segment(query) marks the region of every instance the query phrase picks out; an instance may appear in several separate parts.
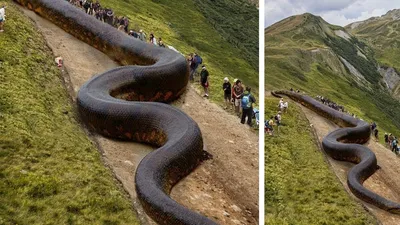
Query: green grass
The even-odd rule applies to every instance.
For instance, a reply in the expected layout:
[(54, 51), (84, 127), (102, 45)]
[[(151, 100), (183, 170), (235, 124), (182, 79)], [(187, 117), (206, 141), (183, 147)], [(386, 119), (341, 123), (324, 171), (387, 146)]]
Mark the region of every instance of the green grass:
[[(332, 225), (339, 224), (346, 225), (377, 224), (377, 222), (358, 204), (350, 197), (338, 179), (330, 169), (321, 152), (315, 144), (308, 121), (305, 117), (300, 108), (290, 101), (288, 113), (282, 115), (283, 126), (281, 126), (279, 136), (270, 136), (266, 135), (265, 144), (265, 224), (274, 225), (296, 224), (297, 225), (319, 224)], [(276, 114), (278, 100), (277, 98), (266, 97), (266, 118)]]
[(0, 5), (4, 3), (8, 4), (5, 32), (0, 34), (0, 150), (0, 224), (139, 224), (138, 220), (128, 197), (117, 184), (110, 170), (104, 166), (100, 155), (93, 143), (88, 139), (75, 117), (75, 110), (63, 85), (61, 74), (54, 64), (54, 57), (40, 33), (28, 19), (9, 1), (0, 1)]
[[(222, 85), (224, 77), (229, 77), (232, 83), (234, 78), (238, 78), (244, 81), (244, 84), (252, 87), (253, 92), (258, 96), (258, 51), (254, 52), (255, 46), (258, 46), (258, 36), (249, 38), (245, 41), (242, 41), (243, 36), (235, 37), (229, 34), (245, 24), (249, 29), (244, 33), (248, 36), (254, 36), (250, 31), (252, 29), (257, 35), (258, 27), (258, 12), (254, 6), (250, 6), (246, 4), (246, 7), (240, 8), (247, 0), (239, 1), (209, 1), (208, 11), (198, 8), (203, 6), (204, 2), (196, 0), (189, 0), (185, 1), (177, 0), (126, 0), (122, 1), (108, 0), (101, 0), (100, 3), (104, 6), (114, 9), (117, 15), (126, 16), (130, 19), (130, 27), (137, 30), (143, 29), (148, 35), (153, 32), (156, 38), (161, 37), (166, 45), (171, 45), (187, 56), (188, 53), (196, 52), (203, 58), (203, 62), (207, 67), (210, 74), (210, 99), (221, 105), (223, 104), (223, 94)], [(223, 17), (219, 17), (209, 12), (212, 7), (216, 14), (222, 12), (221, 5), (230, 9), (224, 11)], [(234, 25), (228, 28), (226, 26), (232, 23), (233, 20), (239, 25)], [(239, 47), (235, 43), (242, 43)], [(201, 90), (200, 85), (195, 86)], [(246, 52), (243, 48), (249, 48)]]

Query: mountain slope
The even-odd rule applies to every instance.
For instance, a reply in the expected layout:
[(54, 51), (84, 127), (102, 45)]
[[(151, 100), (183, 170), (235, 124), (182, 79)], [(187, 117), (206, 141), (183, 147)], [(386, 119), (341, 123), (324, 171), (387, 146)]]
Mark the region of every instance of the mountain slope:
[(380, 71), (388, 88), (391, 90), (394, 96), (400, 99), (400, 46), (400, 9), (394, 9), (380, 17), (373, 17), (367, 20), (353, 23), (346, 26), (346, 30), (372, 47), (375, 52), (376, 58), (380, 65), (381, 66)]
[(292, 88), (301, 90), (313, 96), (322, 95), (331, 99), (336, 102), (345, 106), (348, 111), (368, 121), (377, 121), (383, 130), (394, 132), (400, 128), (400, 117), (399, 113), (400, 103), (393, 104), (394, 100), (386, 89), (386, 85), (377, 69), (378, 63), (374, 56), (374, 50), (350, 34), (342, 27), (331, 25), (319, 17), (307, 13), (302, 15), (292, 16), (272, 25), (265, 30), (266, 40), (265, 52), (266, 56), (266, 90)]

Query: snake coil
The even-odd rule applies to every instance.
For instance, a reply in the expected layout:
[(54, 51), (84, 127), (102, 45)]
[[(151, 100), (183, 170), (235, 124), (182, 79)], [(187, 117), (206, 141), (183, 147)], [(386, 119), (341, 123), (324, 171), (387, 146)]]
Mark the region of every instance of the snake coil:
[(363, 186), (364, 181), (374, 174), (378, 167), (375, 154), (368, 148), (362, 145), (369, 141), (370, 135), (370, 128), (369, 124), (333, 109), (319, 102), (311, 97), (288, 91), (276, 91), (271, 93), (276, 97), (281, 97), (281, 95), (285, 95), (318, 113), (322, 116), (345, 128), (340, 128), (331, 132), (323, 139), (322, 144), (325, 151), (328, 155), (336, 160), (346, 161), (358, 164), (351, 168), (348, 174), (347, 181), (349, 187), (353, 194), (362, 200), (378, 207), (391, 213), (400, 214), (400, 204), (389, 200), (369, 190)]
[(72, 35), (103, 52), (123, 65), (140, 65), (138, 66), (125, 66), (112, 69), (92, 78), (83, 85), (79, 91), (77, 99), (78, 110), (84, 123), (90, 128), (103, 135), (114, 138), (151, 144), (159, 148), (145, 156), (138, 166), (135, 177), (137, 195), (147, 214), (160, 224), (189, 225), (199, 224), (211, 225), (216, 223), (204, 216), (190, 210), (179, 204), (170, 198), (169, 194), (173, 186), (200, 164), (205, 157), (201, 132), (197, 124), (183, 112), (176, 108), (159, 102), (170, 102), (176, 99), (185, 91), (188, 80), (188, 66), (184, 57), (170, 50), (150, 45), (122, 33), (79, 10), (64, 0), (13, 0), (52, 22)]

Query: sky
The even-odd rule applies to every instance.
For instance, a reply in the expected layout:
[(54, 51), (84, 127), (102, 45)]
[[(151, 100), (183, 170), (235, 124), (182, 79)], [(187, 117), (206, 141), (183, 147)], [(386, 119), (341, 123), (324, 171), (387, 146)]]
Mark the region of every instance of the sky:
[(386, 14), (386, 12), (392, 9), (400, 9), (400, 0), (265, 0), (265, 28), (283, 19), (293, 15), (303, 14), (303, 13), (308, 12), (320, 16), (329, 23), (336, 25), (344, 26), (354, 22), (364, 20), (374, 16), (380, 16)]

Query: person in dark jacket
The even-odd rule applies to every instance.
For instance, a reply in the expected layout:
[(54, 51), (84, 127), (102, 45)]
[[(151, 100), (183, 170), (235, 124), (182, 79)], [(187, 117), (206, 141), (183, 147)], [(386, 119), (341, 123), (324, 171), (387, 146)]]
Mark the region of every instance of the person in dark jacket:
[(203, 97), (209, 97), (208, 91), (209, 85), (209, 74), (204, 64), (202, 67), (202, 70), (200, 74), (200, 81), (205, 93)]
[(224, 100), (226, 104), (225, 109), (229, 108), (230, 105), (233, 105), (231, 104), (231, 100), (232, 92), (231, 94), (232, 89), (231, 85), (229, 81), (228, 77), (226, 77), (224, 78), (224, 82), (222, 86), (222, 87), (224, 91)]
[(251, 89), (250, 87), (246, 87), (246, 89), (242, 97), (241, 102), (242, 110), (241, 123), (243, 124), (245, 123), (246, 115), (247, 117), (247, 123), (250, 127), (252, 125), (252, 121), (253, 105), (256, 101), (255, 97), (251, 94)]

